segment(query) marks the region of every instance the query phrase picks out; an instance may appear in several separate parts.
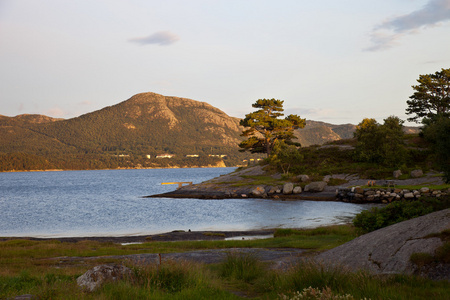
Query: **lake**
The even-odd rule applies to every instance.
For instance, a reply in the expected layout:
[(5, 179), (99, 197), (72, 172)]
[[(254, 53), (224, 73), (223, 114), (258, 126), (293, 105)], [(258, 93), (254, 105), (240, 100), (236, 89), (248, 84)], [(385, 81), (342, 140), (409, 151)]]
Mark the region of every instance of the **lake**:
[(197, 168), (193, 169), (151, 169), (129, 170), (110, 170), (0, 173), (0, 236), (61, 237), (92, 236), (112, 236), (153, 234), (177, 230), (249, 230), (275, 228), (309, 228), (346, 222), (369, 205), (334, 202), (295, 201), (277, 201), (265, 199), (237, 199), (215, 200), (156, 198), (143, 198), (143, 196), (163, 193), (176, 189), (177, 185), (161, 185), (162, 182), (185, 181), (201, 182), (233, 171), (235, 168)]

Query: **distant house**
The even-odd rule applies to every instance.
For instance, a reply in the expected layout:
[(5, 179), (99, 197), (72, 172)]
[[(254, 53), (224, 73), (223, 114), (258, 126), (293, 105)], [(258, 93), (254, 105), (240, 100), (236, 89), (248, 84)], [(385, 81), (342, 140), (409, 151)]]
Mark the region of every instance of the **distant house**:
[(195, 157), (199, 157), (199, 155), (197, 154), (192, 154), (190, 155), (186, 155), (186, 157), (192, 157), (190, 158)]
[(146, 155), (146, 158), (149, 159), (151, 158), (151, 155)]
[(156, 158), (171, 158), (175, 156), (176, 155), (170, 154), (163, 154), (161, 155), (157, 155)]
[(208, 156), (213, 157), (218, 157), (223, 158), (227, 156), (228, 155), (213, 155), (211, 154)]

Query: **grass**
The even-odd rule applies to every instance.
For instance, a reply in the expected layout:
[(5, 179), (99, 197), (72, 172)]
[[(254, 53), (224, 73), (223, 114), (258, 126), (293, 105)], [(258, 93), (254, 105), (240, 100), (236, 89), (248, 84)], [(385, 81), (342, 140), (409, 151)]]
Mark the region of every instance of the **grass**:
[(236, 187), (254, 185), (252, 186), (263, 185), (269, 185), (273, 186), (282, 185), (286, 182), (285, 181), (276, 179), (270, 176), (264, 176), (260, 175), (258, 176), (242, 175), (241, 177), (247, 180), (243, 181), (240, 181), (232, 184), (232, 186)]
[[(100, 258), (70, 261), (70, 256), (86, 257), (123, 254), (179, 252), (200, 249), (255, 247), (272, 248), (281, 248), (292, 247), (320, 251), (337, 246), (356, 237), (355, 230), (351, 225), (339, 225), (306, 230), (286, 229), (276, 229), (275, 238), (260, 240), (169, 242), (151, 242), (135, 245), (124, 245), (86, 241), (75, 243), (62, 243), (56, 240), (44, 241), (12, 240), (0, 242), (0, 299), (13, 298), (18, 295), (31, 294), (41, 299), (240, 299), (244, 297), (253, 297), (259, 299), (282, 299), (283, 295), (291, 299), (299, 292), (327, 295), (328, 299), (332, 296), (349, 294), (356, 299), (364, 298), (379, 299), (445, 299), (449, 292), (448, 282), (435, 282), (410, 276), (394, 276), (382, 277), (361, 273), (351, 273), (343, 270), (305, 263), (294, 266), (285, 271), (270, 270), (267, 265), (251, 255), (228, 254), (224, 262), (214, 265), (207, 265), (185, 262), (166, 262), (161, 265), (147, 265), (136, 263), (125, 262), (133, 271), (133, 275), (118, 282), (105, 284), (102, 288), (92, 293), (84, 292), (76, 286), (76, 278), (95, 265), (115, 261), (104, 257)], [(440, 234), (446, 238), (448, 233), (444, 232)], [(448, 254), (448, 246), (443, 252)]]

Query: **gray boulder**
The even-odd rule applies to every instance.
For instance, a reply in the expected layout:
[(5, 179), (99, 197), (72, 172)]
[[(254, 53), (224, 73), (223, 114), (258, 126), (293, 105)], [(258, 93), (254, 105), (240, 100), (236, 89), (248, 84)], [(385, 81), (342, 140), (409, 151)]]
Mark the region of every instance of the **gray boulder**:
[(283, 194), (292, 194), (294, 186), (293, 187), (293, 183), (285, 183), (283, 187)]
[(418, 170), (414, 170), (410, 172), (410, 176), (414, 178), (418, 178), (423, 176), (423, 171), (420, 169), (416, 169)]
[(299, 175), (296, 177), (302, 181), (302, 182), (306, 182), (310, 180), (310, 177), (307, 175), (306, 175), (302, 174), (304, 175)]
[(77, 285), (91, 292), (95, 290), (108, 281), (116, 281), (128, 276), (131, 276), (132, 273), (130, 269), (122, 265), (99, 265), (88, 271), (79, 277), (77, 279)]
[(396, 179), (398, 179), (402, 174), (401, 170), (397, 170), (393, 172), (393, 177)]
[(443, 241), (437, 237), (431, 237), (430, 235), (450, 229), (450, 209), (435, 212), (421, 217), (395, 224), (361, 236), (347, 243), (316, 256), (318, 261), (327, 264), (332, 264), (338, 266), (343, 266), (354, 271), (362, 269), (377, 274), (413, 274), (416, 269), (415, 265), (410, 260), (410, 256), (414, 253), (425, 252), (433, 255), (438, 247), (443, 246)]
[(293, 190), (293, 194), (299, 194), (303, 191), (302, 190), (301, 186), (296, 186)]
[(316, 182), (311, 182), (310, 184), (306, 185), (304, 191), (307, 192), (322, 192), (325, 188), (327, 185), (328, 184), (324, 181), (318, 181)]

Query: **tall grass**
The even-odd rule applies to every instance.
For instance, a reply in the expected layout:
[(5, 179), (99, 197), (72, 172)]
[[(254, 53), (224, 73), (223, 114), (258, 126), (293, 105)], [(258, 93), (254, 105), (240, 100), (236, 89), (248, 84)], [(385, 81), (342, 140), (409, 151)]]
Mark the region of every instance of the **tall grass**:
[(256, 279), (260, 274), (264, 272), (264, 266), (254, 255), (248, 254), (242, 254), (230, 252), (227, 255), (226, 260), (221, 264), (219, 270), (220, 276), (231, 279), (240, 280), (249, 283)]
[[(292, 298), (299, 292), (310, 287), (320, 290), (330, 289), (332, 295), (351, 295), (353, 299), (413, 299), (447, 299), (450, 289), (446, 281), (437, 282), (417, 277), (400, 275), (382, 276), (371, 275), (365, 272), (352, 272), (348, 271), (343, 268), (337, 268), (309, 262), (302, 262), (284, 274), (271, 273), (265, 279), (259, 281), (260, 288), (265, 290), (267, 294), (274, 298), (278, 295), (292, 296)], [(333, 298), (319, 298), (322, 299), (335, 299)], [(305, 298), (308, 299), (320, 299), (318, 298)]]

